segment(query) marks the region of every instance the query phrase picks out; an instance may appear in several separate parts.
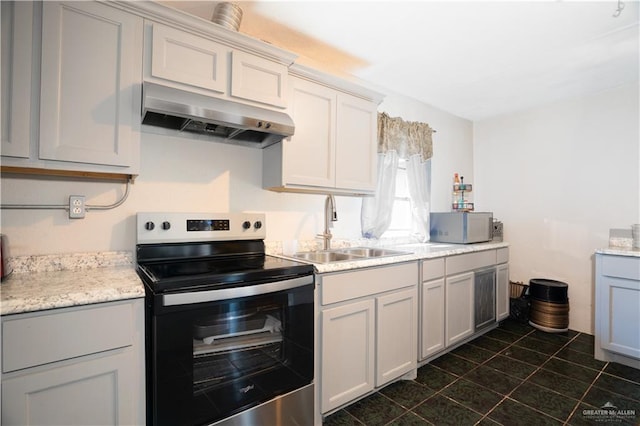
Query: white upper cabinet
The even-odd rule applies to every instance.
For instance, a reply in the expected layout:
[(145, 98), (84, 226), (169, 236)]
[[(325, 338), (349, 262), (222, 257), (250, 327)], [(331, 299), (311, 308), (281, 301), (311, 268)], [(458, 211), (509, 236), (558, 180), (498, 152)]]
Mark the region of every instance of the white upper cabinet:
[(149, 21), (145, 30), (149, 40), (146, 44), (145, 69), (145, 79), (205, 95), (230, 99), (241, 102), (256, 103), (280, 109), (285, 108), (287, 103), (286, 94), (288, 74), (288, 61), (280, 62), (234, 48), (227, 42)]
[(231, 63), (231, 88), (230, 93), (232, 97), (240, 98), (275, 106), (281, 108), (285, 108), (287, 103), (286, 94), (288, 75), (288, 67), (241, 51), (233, 51)]
[(226, 93), (227, 81), (227, 69), (228, 47), (210, 40), (169, 27), (159, 24), (153, 24), (150, 29), (152, 33), (150, 77), (152, 77), (181, 83), (223, 94)]
[(142, 40), (142, 18), (98, 2), (43, 2), (41, 83), (40, 96), (40, 134), (39, 159), (137, 168), (139, 152), (139, 109), (141, 92)]
[(373, 192), (376, 186), (377, 166), (377, 105), (373, 102), (338, 92), (337, 100), (336, 145), (336, 188), (358, 189)]
[(0, 127), (2, 136), (1, 143), (1, 152), (2, 156), (29, 158), (31, 131), (30, 125), (31, 111), (32, 58), (34, 4), (31, 2), (14, 2), (2, 1), (1, 6), (1, 73), (2, 78), (1, 97), (1, 109), (2, 113)]
[(289, 112), (295, 122), (295, 135), (264, 150), (263, 183), (265, 188), (277, 191), (328, 193), (343, 194), (371, 194), (375, 191), (377, 170), (377, 106), (381, 99), (381, 95), (332, 77), (323, 76), (294, 64), (295, 69), (290, 78)]
[(327, 87), (294, 77), (291, 81), (292, 85), (290, 111), (295, 123), (295, 135), (288, 140), (283, 141), (280, 147), (282, 151), (282, 177), (284, 182), (300, 185), (329, 188), (335, 186), (336, 132), (335, 126), (336, 108), (336, 96), (335, 91)]

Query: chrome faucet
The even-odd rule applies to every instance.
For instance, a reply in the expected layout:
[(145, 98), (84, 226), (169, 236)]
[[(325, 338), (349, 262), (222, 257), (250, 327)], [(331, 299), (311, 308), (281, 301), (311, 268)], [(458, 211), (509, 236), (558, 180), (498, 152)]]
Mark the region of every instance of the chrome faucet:
[(334, 222), (338, 220), (335, 205), (335, 199), (333, 195), (329, 194), (325, 200), (325, 207), (324, 212), (325, 226), (324, 233), (317, 235), (323, 238), (323, 246), (324, 250), (329, 250), (331, 241), (332, 235), (329, 229), (330, 227), (330, 222)]

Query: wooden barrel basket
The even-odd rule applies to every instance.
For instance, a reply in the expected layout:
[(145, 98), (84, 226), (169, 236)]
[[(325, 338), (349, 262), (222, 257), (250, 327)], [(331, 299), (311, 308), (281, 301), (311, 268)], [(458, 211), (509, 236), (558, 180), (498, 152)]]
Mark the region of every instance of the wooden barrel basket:
[(531, 279), (529, 285), (529, 294), (531, 302), (529, 324), (543, 331), (555, 333), (567, 332), (569, 324), (569, 311), (568, 286), (566, 283), (553, 280), (537, 278), (538, 279)]

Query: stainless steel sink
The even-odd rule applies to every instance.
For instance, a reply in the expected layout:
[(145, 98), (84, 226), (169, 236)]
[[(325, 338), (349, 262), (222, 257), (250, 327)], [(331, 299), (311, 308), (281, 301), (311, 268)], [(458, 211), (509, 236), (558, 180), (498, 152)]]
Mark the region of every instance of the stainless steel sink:
[(326, 263), (343, 261), (347, 261), (355, 259), (363, 259), (360, 257), (349, 254), (332, 251), (318, 251), (316, 252), (302, 252), (293, 254), (292, 257), (300, 259), (309, 261), (315, 263)]
[(351, 248), (339, 249), (340, 252), (368, 258), (373, 258), (391, 256), (396, 256), (400, 255), (411, 254), (411, 252), (400, 251), (396, 250), (376, 248), (360, 247), (355, 248)]
[(309, 252), (299, 252), (290, 256), (294, 258), (308, 261), (314, 263), (326, 263), (363, 260), (388, 256), (396, 256), (408, 254), (412, 252), (385, 249), (375, 248), (358, 247), (356, 248), (348, 248)]

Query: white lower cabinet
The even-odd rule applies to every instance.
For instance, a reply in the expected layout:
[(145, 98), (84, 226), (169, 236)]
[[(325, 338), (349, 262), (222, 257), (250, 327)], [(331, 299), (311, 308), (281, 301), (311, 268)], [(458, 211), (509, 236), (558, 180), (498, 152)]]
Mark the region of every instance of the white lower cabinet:
[(84, 361), (80, 360), (72, 364), (38, 372), (28, 373), (2, 381), (2, 425), (75, 425), (79, 426), (94, 424), (106, 425), (129, 424), (135, 418), (133, 401), (125, 396), (135, 386), (132, 354), (124, 352), (114, 355)]
[(131, 300), (7, 316), (2, 316), (2, 425), (36, 425), (145, 424), (144, 357), (144, 305), (142, 299)]
[(596, 254), (595, 329), (595, 358), (604, 361), (615, 361), (636, 368), (640, 368), (640, 257)]
[(418, 266), (415, 262), (382, 267), (362, 269), (356, 271), (320, 276), (319, 282), (321, 310), (320, 331), (320, 409), (323, 414), (342, 406), (373, 390), (416, 369), (418, 307), (417, 298)]
[(481, 294), (476, 294), (476, 274), (495, 267), (496, 272), (495, 293), (495, 323), (509, 316), (509, 257), (508, 248), (492, 249), (431, 259), (421, 260), (420, 317), (420, 350), (417, 358), (422, 361), (433, 359), (459, 344), (472, 338), (476, 334), (488, 328), (492, 323), (486, 323), (486, 327), (476, 323), (476, 302), (486, 310), (488, 305), (475, 298), (481, 298)]
[(417, 288), (413, 288), (396, 292), (376, 298), (376, 340), (377, 344), (376, 353), (377, 366), (376, 373), (376, 386), (381, 386), (402, 375), (416, 368), (417, 312)]
[(322, 377), (321, 384), (323, 413), (344, 404), (373, 389), (374, 389), (375, 327), (375, 300), (366, 300), (322, 311)]
[(509, 316), (510, 303), (509, 300), (509, 268), (508, 264), (501, 264), (496, 267), (496, 318), (499, 322)]
[(424, 359), (445, 349), (445, 292), (444, 269), (444, 258), (440, 258), (422, 261), (421, 313), (421, 332), (420, 359)]
[(453, 276), (447, 276), (445, 280), (446, 292), (446, 316), (445, 323), (446, 345), (450, 346), (472, 335), (474, 331), (474, 276), (473, 272), (469, 272)]

